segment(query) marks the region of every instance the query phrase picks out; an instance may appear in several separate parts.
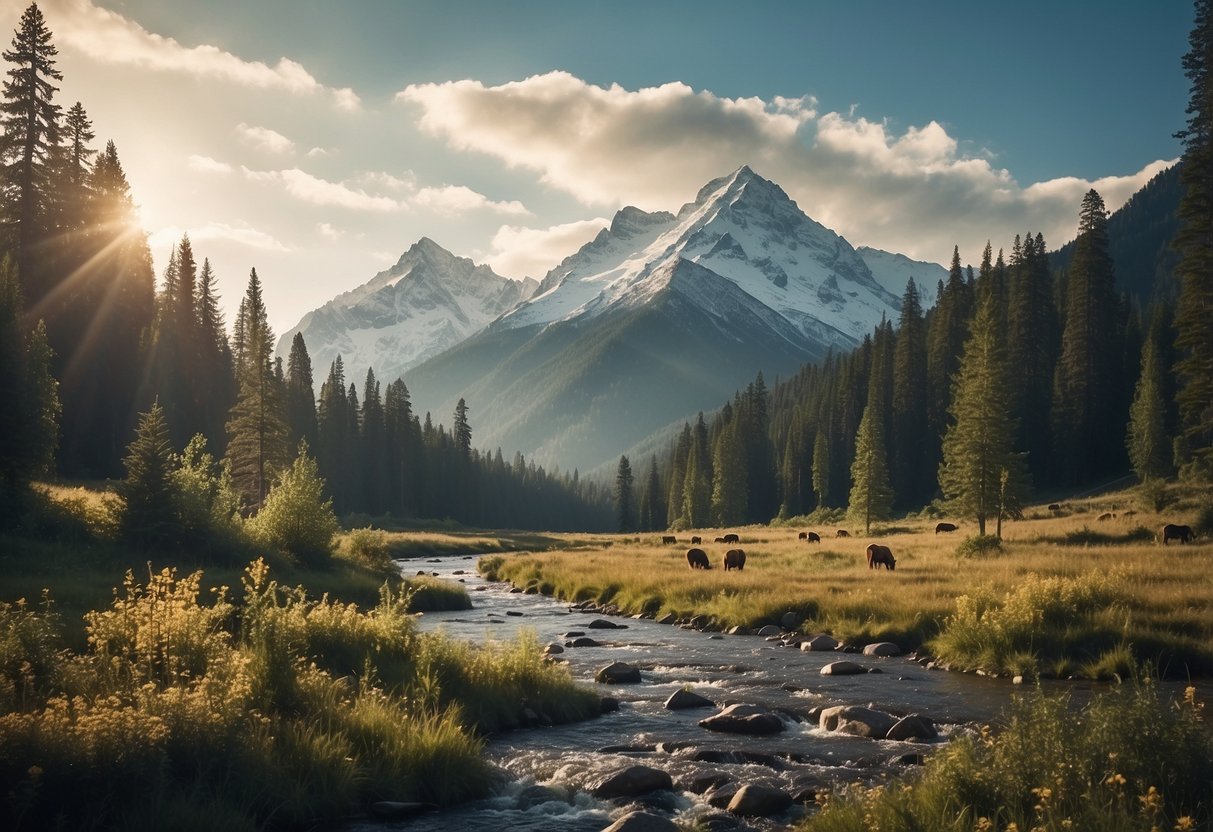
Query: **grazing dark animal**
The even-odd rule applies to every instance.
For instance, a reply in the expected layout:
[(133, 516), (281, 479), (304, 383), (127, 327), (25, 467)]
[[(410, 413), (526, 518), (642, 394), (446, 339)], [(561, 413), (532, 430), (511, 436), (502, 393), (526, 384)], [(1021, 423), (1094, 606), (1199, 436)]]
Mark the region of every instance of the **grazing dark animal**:
[(805, 531), (801, 531), (798, 535), (798, 539), (801, 540), (807, 540), (807, 535), (809, 534)]
[(879, 544), (870, 544), (867, 548), (867, 560), (869, 568), (877, 568), (882, 564), (889, 570), (894, 570), (896, 561), (889, 547)]
[(846, 538), (850, 537), (849, 532), (844, 529), (839, 529), (836, 533), (836, 538)]
[(820, 543), (821, 539), (819, 534), (815, 532), (807, 532), (807, 542), (814, 543)]
[(723, 536), (722, 541), (724, 543), (739, 543), (740, 541), (739, 535), (735, 533), (730, 533)]
[(1171, 524), (1166, 524), (1162, 530), (1162, 541), (1165, 546), (1171, 540), (1175, 540), (1182, 543), (1187, 543), (1191, 542), (1194, 536), (1191, 527), (1187, 525)]
[(745, 552), (740, 549), (730, 549), (725, 553), (724, 562), (724, 569), (727, 571), (731, 569), (743, 570), (745, 564), (746, 556)]
[(677, 542), (676, 536), (668, 535), (662, 537), (662, 544), (676, 544)]
[(955, 524), (947, 522), (941, 522), (936, 525), (935, 534), (955, 532), (959, 527)]
[(714, 541), (714, 542), (719, 544), (724, 543), (726, 542), (724, 537), (716, 537)]
[(691, 548), (686, 552), (686, 557), (689, 567), (693, 569), (710, 569), (710, 564), (708, 556), (704, 550), (697, 548)]
[(1097, 521), (1107, 521), (1115, 518), (1115, 513), (1111, 512), (1105, 512), (1096, 517)]
[(1048, 505), (1048, 510), (1052, 512), (1059, 512), (1061, 509), (1061, 505), (1057, 503), (1053, 503)]
[(702, 543), (702, 540), (700, 536), (692, 536), (691, 541), (692, 545), (698, 545)]

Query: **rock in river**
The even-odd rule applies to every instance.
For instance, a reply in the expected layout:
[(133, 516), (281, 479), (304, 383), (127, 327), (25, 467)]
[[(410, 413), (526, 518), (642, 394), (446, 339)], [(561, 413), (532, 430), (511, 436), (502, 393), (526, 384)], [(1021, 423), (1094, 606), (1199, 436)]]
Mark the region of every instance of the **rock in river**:
[(833, 731), (877, 739), (883, 739), (898, 720), (888, 714), (865, 707), (853, 705), (842, 705), (823, 709), (820, 715), (819, 727), (825, 730)]
[(598, 682), (608, 684), (640, 683), (642, 677), (638, 668), (623, 662), (614, 662), (597, 671), (595, 677)]
[(716, 707), (714, 702), (700, 695), (685, 689), (681, 689), (674, 692), (666, 701), (664, 707), (670, 710), (675, 710), (702, 707)]
[(896, 644), (888, 642), (879, 642), (866, 645), (863, 650), (863, 654), (867, 656), (891, 657), (902, 655), (904, 651)]
[(792, 797), (780, 789), (754, 784), (745, 784), (737, 791), (728, 805), (728, 811), (734, 814), (749, 817), (764, 817), (777, 814), (786, 810), (792, 803)]
[(931, 720), (916, 714), (912, 714), (897, 721), (887, 732), (886, 738), (892, 740), (931, 739), (937, 738), (938, 734)]
[(866, 673), (867, 671), (864, 667), (851, 661), (842, 660), (828, 664), (821, 668), (820, 674), (828, 676), (851, 675)]
[(619, 624), (605, 619), (596, 619), (585, 625), (588, 629), (626, 629), (628, 625)]
[(833, 651), (839, 647), (840, 642), (830, 636), (823, 634), (819, 634), (809, 639), (800, 641), (800, 649), (803, 651)]
[(699, 722), (699, 726), (715, 731), (752, 735), (764, 735), (777, 733), (784, 730), (783, 720), (777, 715), (764, 708), (750, 704), (739, 703), (726, 707), (720, 712)]
[(673, 786), (672, 779), (668, 773), (659, 769), (641, 765), (632, 765), (609, 774), (589, 786), (591, 793), (601, 799), (608, 799), (624, 797), (633, 797), (657, 790), (672, 790)]
[(671, 820), (665, 817), (647, 812), (639, 811), (632, 811), (622, 816), (609, 826), (605, 828), (602, 832), (680, 832), (680, 828)]

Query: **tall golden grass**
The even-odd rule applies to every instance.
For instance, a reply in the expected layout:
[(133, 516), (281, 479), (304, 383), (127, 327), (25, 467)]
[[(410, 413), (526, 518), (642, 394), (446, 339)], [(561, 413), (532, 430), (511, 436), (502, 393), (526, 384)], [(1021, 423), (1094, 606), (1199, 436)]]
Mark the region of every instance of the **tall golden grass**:
[[(816, 528), (821, 544), (798, 541), (796, 528), (753, 527), (698, 530), (680, 535), (678, 545), (661, 545), (661, 535), (615, 536), (594, 548), (484, 558), (482, 569), (494, 576), (571, 601), (593, 600), (615, 604), (628, 613), (707, 615), (721, 627), (775, 624), (785, 611), (799, 612), (806, 632), (827, 631), (848, 641), (893, 640), (907, 647), (925, 647), (952, 664), (998, 672), (1036, 672), (1098, 676), (1127, 672), (1136, 661), (1151, 659), (1164, 674), (1213, 674), (1213, 542), (1163, 546), (1154, 537), (1165, 522), (1195, 523), (1201, 506), (1213, 500), (1209, 491), (1175, 490), (1173, 509), (1159, 513), (1138, 504), (1132, 491), (1066, 504), (1056, 517), (1043, 506), (1030, 508), (1026, 520), (1005, 524), (1001, 548), (976, 558), (957, 555), (961, 542), (977, 528), (960, 518), (957, 533), (934, 534), (935, 520), (901, 519), (865, 540), (856, 529), (853, 537), (835, 538), (835, 528)], [(684, 557), (691, 533), (711, 541), (729, 531), (737, 532), (748, 558), (743, 572), (722, 570), (725, 544), (704, 544), (714, 568), (691, 571)], [(896, 571), (868, 570), (864, 549), (874, 539), (891, 548), (897, 559)], [(1097, 516), (1114, 509), (1118, 518), (1099, 522)]]

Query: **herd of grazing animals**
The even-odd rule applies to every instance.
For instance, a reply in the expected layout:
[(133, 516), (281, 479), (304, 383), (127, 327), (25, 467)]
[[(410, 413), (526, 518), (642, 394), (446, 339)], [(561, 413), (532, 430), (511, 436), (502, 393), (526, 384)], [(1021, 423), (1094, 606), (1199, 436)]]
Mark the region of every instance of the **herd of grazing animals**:
[[(869, 569), (877, 569), (882, 566), (889, 571), (895, 570), (896, 559), (891, 549), (887, 545), (873, 543), (866, 547), (866, 558)], [(1162, 529), (1158, 540), (1164, 546), (1173, 541), (1180, 543), (1190, 543), (1196, 538), (1191, 526), (1167, 523)], [(743, 570), (746, 560), (746, 553), (740, 548), (726, 550), (723, 563), (724, 571)], [(711, 569), (708, 553), (702, 548), (689, 548), (686, 553), (687, 565), (693, 569)], [(808, 543), (821, 543), (822, 537), (815, 531), (799, 531), (797, 538)], [(713, 539), (716, 544), (740, 544), (740, 536), (736, 533), (728, 533)], [(935, 527), (935, 534), (956, 532), (960, 526), (950, 522), (939, 522)], [(1096, 517), (1097, 521), (1106, 521), (1117, 518), (1114, 512), (1103, 512)], [(673, 535), (662, 535), (662, 544), (677, 544), (677, 537)], [(850, 533), (845, 529), (837, 529), (835, 538), (850, 538)], [(691, 536), (690, 543), (696, 547), (702, 545), (702, 536)], [(1061, 505), (1055, 503), (1048, 506), (1049, 511), (1056, 515), (1061, 509)], [(1126, 511), (1122, 516), (1132, 516), (1136, 512)]]

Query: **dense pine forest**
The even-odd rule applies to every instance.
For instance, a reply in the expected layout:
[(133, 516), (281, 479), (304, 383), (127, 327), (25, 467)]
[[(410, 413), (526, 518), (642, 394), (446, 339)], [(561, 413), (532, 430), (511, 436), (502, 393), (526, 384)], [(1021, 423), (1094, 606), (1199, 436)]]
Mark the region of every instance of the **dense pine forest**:
[(138, 227), (133, 197), (114, 142), (97, 151), (91, 119), (80, 101), (65, 109), (58, 99), (57, 51), (47, 22), (36, 4), (27, 8), (4, 59), (8, 65), (0, 112), (3, 118), (3, 264), (0, 268), (0, 382), (9, 397), (0, 415), (0, 447), (6, 523), (19, 522), (26, 485), (33, 477), (118, 478), (130, 473), (127, 455), (143, 413), (159, 410), (148, 431), (165, 430), (165, 465), (177, 471), (204, 463), (212, 482), (231, 480), (243, 515), (255, 514), (299, 455), (314, 456), (336, 511), (346, 514), (442, 519), (483, 526), (561, 529), (609, 527), (609, 492), (572, 474), (546, 471), (516, 454), (511, 458), (475, 449), (468, 407), (461, 403), (448, 428), (412, 411), (409, 391), (399, 379), (382, 386), (371, 371), (364, 380), (345, 379), (339, 357), (329, 370), (317, 403), (306, 345), (297, 337), (285, 368), (273, 355), (273, 337), (257, 271), (253, 269), (229, 334), (210, 262), (183, 236), (157, 283), (145, 232)]
[[(1213, 459), (1213, 412), (1209, 408), (1213, 361), (1213, 311), (1208, 260), (1208, 170), (1199, 179), (1197, 160), (1207, 158), (1208, 125), (1195, 117), (1184, 137), (1189, 150), (1184, 163), (1155, 179), (1153, 202), (1167, 203), (1166, 189), (1181, 181), (1188, 187), (1180, 207), (1184, 230), (1175, 242), (1181, 290), (1153, 285), (1171, 272), (1140, 252), (1156, 250), (1155, 227), (1146, 229), (1146, 244), (1117, 245), (1108, 228), (1133, 229), (1143, 201), (1130, 200), (1114, 224), (1096, 190), (1088, 191), (1079, 209), (1079, 235), (1062, 253), (1066, 268), (1053, 270), (1042, 234), (1016, 236), (1008, 254), (987, 244), (978, 268), (964, 267), (957, 249), (936, 306), (924, 314), (913, 279), (906, 286), (898, 322), (885, 321), (853, 352), (833, 356), (768, 389), (761, 374), (712, 417), (687, 424), (662, 460), (652, 456), (639, 487), (632, 483), (631, 462), (622, 458), (616, 484), (617, 521), (623, 529), (695, 528), (804, 517), (824, 520), (845, 510), (863, 526), (911, 511), (954, 512), (974, 517), (984, 535), (986, 521), (1015, 517), (1028, 497), (1073, 494), (1135, 476), (1144, 483), (1172, 476), (1208, 480)], [(1119, 292), (1112, 251), (1122, 251), (1127, 268), (1148, 270), (1121, 277)]]

